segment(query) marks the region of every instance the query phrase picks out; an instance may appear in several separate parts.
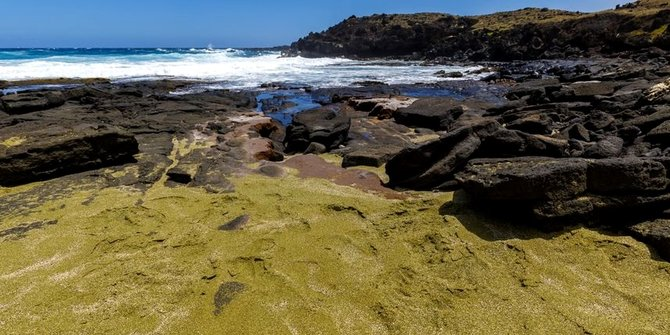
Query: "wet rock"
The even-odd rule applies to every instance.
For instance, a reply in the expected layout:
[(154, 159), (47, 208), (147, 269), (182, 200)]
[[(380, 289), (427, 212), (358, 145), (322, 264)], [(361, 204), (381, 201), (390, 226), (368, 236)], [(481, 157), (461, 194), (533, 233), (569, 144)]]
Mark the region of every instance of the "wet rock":
[(65, 175), (134, 161), (133, 155), (138, 153), (138, 142), (132, 135), (117, 128), (105, 126), (91, 125), (57, 126), (44, 127), (38, 124), (20, 124), (14, 127), (5, 128), (0, 136), (0, 185), (7, 186), (18, 185), (34, 181), (49, 179)]
[(588, 165), (585, 161), (576, 159), (558, 159), (535, 157), (521, 157), (506, 159), (475, 159), (470, 161), (462, 172), (457, 174), (456, 178), (462, 185), (465, 191), (478, 200), (527, 201), (561, 199), (569, 199), (586, 191), (587, 187), (587, 173)]
[(458, 71), (448, 72), (447, 72), (443, 70), (436, 72), (435, 75), (440, 78), (460, 78), (464, 77), (464, 74), (463, 73)]
[(376, 86), (358, 87), (346, 87), (324, 88), (313, 90), (311, 94), (314, 101), (325, 105), (344, 102), (354, 99), (365, 99), (383, 97), (387, 97), (393, 95), (399, 95), (398, 91), (386, 85), (374, 85)]
[(346, 141), (351, 124), (351, 118), (340, 111), (335, 111), (328, 108), (321, 108), (300, 113), (295, 116), (291, 125), (287, 128), (286, 145), (288, 152), (302, 152), (313, 142), (319, 143), (323, 145), (329, 150), (336, 148), (341, 145)]
[(21, 114), (50, 109), (63, 105), (65, 102), (65, 98), (61, 92), (32, 92), (30, 93), (22, 93), (3, 96), (0, 100), (0, 104), (4, 112), (8, 114)]

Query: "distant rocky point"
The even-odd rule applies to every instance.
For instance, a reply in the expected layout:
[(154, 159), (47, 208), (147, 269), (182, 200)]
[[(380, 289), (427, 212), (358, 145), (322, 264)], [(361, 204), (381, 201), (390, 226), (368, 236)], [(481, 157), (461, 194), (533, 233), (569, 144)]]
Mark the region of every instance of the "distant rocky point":
[(383, 14), (364, 17), (351, 17), (321, 33), (311, 33), (292, 44), (286, 54), (308, 57), (322, 57), (327, 56), (361, 58), (391, 57), (395, 58), (467, 60), (476, 61), (487, 60), (500, 61), (542, 59), (554, 59), (578, 56), (606, 55), (652, 47), (670, 50), (670, 32), (667, 28), (670, 21), (670, 6), (666, 0), (643, 0), (619, 6), (615, 9), (594, 13), (569, 12), (544, 8), (528, 8), (515, 11), (468, 17), (434, 13), (391, 15)]

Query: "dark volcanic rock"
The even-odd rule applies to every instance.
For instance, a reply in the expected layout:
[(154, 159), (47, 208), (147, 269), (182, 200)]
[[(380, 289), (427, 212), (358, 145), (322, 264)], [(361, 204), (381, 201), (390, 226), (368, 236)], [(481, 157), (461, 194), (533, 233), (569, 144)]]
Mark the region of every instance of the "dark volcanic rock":
[[(104, 126), (81, 125), (72, 127), (54, 126), (44, 129), (29, 129), (20, 125), (16, 127), (2, 130), (9, 134), (17, 134), (17, 136), (2, 136), (4, 145), (0, 145), (0, 185), (7, 186), (17, 185), (39, 180), (44, 180), (72, 173), (133, 161), (133, 155), (138, 152), (138, 143), (132, 135), (115, 128)], [(30, 134), (29, 138), (20, 134)]]
[(577, 158), (559, 159), (539, 157), (520, 157), (507, 159), (475, 159), (470, 161), (463, 172), (457, 174), (456, 178), (474, 202), (495, 208), (509, 208), (519, 215), (530, 215), (541, 222), (554, 223), (570, 218), (583, 220), (598, 219), (614, 216), (624, 223), (624, 218), (638, 220), (643, 217), (653, 217), (670, 206), (670, 194), (666, 193), (669, 182), (666, 168), (667, 160), (660, 161), (651, 159), (635, 158), (625, 158), (594, 160)]
[(436, 130), (451, 130), (454, 123), (459, 117), (465, 113), (475, 113), (479, 110), (483, 115), (483, 111), (492, 105), (483, 101), (462, 100), (458, 100), (450, 98), (425, 98), (418, 100), (408, 107), (397, 110), (394, 114), (394, 118), (396, 122), (407, 126), (425, 128)]
[(588, 117), (587, 121), (584, 123), (584, 127), (592, 131), (596, 131), (606, 129), (612, 126), (616, 121), (614, 117), (607, 113), (601, 112), (596, 111), (591, 113)]
[(528, 133), (535, 134), (551, 134), (552, 127), (553, 121), (550, 117), (545, 114), (533, 114), (516, 120), (507, 124), (507, 128), (517, 130)]
[(582, 156), (589, 158), (608, 158), (617, 157), (621, 155), (623, 151), (624, 140), (618, 137), (614, 136), (608, 136), (594, 144), (589, 145), (585, 150)]
[(343, 158), (342, 167), (363, 166), (368, 166), (379, 167), (386, 163), (389, 159), (393, 157), (398, 153), (398, 149), (392, 147), (390, 148), (379, 148), (361, 149), (345, 154)]
[(670, 120), (664, 122), (660, 125), (649, 132), (646, 137), (647, 140), (654, 143), (660, 143), (666, 145), (670, 142)]
[(630, 232), (638, 239), (654, 247), (660, 256), (669, 261), (670, 261), (670, 220), (660, 219), (654, 221), (642, 223), (630, 227)]
[(620, 193), (664, 191), (667, 187), (669, 182), (664, 165), (660, 162), (648, 159), (632, 158), (625, 158), (621, 159), (611, 159), (593, 160), (588, 163), (588, 190), (593, 193), (600, 194)]
[(585, 161), (576, 159), (556, 159), (536, 157), (521, 157), (508, 159), (475, 159), (470, 161), (463, 172), (459, 173), (456, 177), (468, 193), (479, 200), (526, 201), (558, 199), (569, 199), (587, 190), (587, 173), (588, 165)]
[(23, 93), (4, 96), (0, 99), (2, 110), (9, 114), (22, 114), (54, 108), (63, 105), (65, 102), (65, 98), (61, 92), (33, 92), (29, 93)]
[(662, 107), (652, 107), (652, 113), (648, 115), (637, 117), (624, 123), (624, 126), (634, 126), (640, 128), (643, 132), (647, 132), (663, 123), (664, 122), (670, 120), (670, 108), (664, 106)]
[(399, 110), (393, 115), (396, 122), (407, 126), (425, 128), (436, 130), (439, 129), (448, 129), (453, 122), (464, 113), (464, 108), (460, 102), (452, 99), (438, 98), (428, 98), (418, 100), (408, 107)]
[[(590, 14), (528, 8), (512, 12), (500, 13), (474, 17), (462, 17), (443, 14), (376, 15), (360, 18), (353, 16), (321, 33), (312, 33), (292, 44), (287, 54), (309, 57), (340, 56), (356, 58), (383, 57), (406, 57), (425, 59), (444, 58), (454, 60), (493, 60), (500, 61), (559, 58), (599, 54), (609, 54), (625, 51), (634, 52), (643, 48), (654, 47), (667, 50), (670, 46), (668, 42), (670, 33), (658, 34), (663, 22), (670, 22), (670, 11), (665, 3), (651, 1), (633, 9), (625, 11), (610, 11)], [(586, 80), (618, 80), (644, 76), (644, 71), (635, 68), (627, 73), (617, 73), (594, 75), (587, 71), (561, 76), (571, 81)], [(608, 90), (590, 87), (585, 89), (579, 88), (584, 97), (603, 93), (612, 93)]]
[(609, 95), (613, 94), (618, 84), (619, 83), (613, 82), (587, 81), (585, 82), (575, 82), (560, 89), (552, 94), (552, 100), (559, 101), (591, 101), (596, 99), (596, 96)]
[(296, 115), (293, 120), (292, 124), (287, 128), (286, 145), (288, 152), (303, 152), (313, 142), (320, 143), (330, 150), (336, 148), (346, 141), (351, 124), (351, 118), (341, 111), (335, 111), (325, 107), (323, 108), (306, 111)]
[(519, 131), (516, 131), (502, 128), (485, 138), (480, 149), (480, 155), (484, 157), (514, 157), (523, 155), (526, 148), (526, 140), (521, 136)]
[(575, 125), (568, 127), (570, 128), (565, 129), (563, 133), (565, 137), (576, 140), (580, 141), (589, 142), (590, 140), (590, 136), (589, 132), (583, 125), (579, 124), (575, 124)]
[(387, 163), (386, 172), (390, 179), (389, 184), (396, 187), (415, 189), (429, 189), (438, 187), (453, 178), (454, 173), (464, 166), (471, 157), (479, 148), (481, 144), (481, 140), (497, 130), (501, 126), (495, 121), (486, 121), (474, 127), (468, 128), (460, 128), (447, 134), (438, 140), (421, 145), (417, 147), (404, 149)]

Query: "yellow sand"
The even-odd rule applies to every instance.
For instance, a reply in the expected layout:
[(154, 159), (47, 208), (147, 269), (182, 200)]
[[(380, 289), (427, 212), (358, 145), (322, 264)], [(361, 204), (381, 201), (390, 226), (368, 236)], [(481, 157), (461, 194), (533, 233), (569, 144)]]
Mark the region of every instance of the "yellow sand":
[[(0, 231), (23, 224), (57, 219), (59, 223), (0, 239), (0, 334), (582, 334), (670, 334), (670, 264), (655, 260), (647, 247), (629, 237), (609, 235), (583, 228), (552, 235), (489, 221), (473, 214), (454, 217), (440, 207), (452, 201), (452, 193), (417, 193), (409, 200), (390, 200), (322, 180), (298, 178), (291, 174), (280, 179), (251, 175), (233, 179), (237, 191), (232, 194), (210, 194), (199, 188), (167, 188), (160, 182), (145, 192), (125, 187), (74, 191), (64, 198), (47, 201), (26, 214), (6, 215), (0, 222)], [(215, 315), (214, 298), (221, 283), (240, 282), (246, 287)], [(245, 213), (251, 218), (239, 231), (221, 231), (216, 228)], [(0, 191), (5, 195), (28, 190), (36, 184)]]

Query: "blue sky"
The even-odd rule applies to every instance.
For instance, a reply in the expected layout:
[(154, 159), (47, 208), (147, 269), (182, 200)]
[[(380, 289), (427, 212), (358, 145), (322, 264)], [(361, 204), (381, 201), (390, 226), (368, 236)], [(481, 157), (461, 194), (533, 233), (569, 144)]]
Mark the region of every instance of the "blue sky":
[(249, 0), (12, 0), (3, 0), (2, 5), (2, 16), (0, 20), (0, 48), (21, 47), (203, 47), (211, 43), (217, 47), (234, 47), (271, 46), (287, 44), (312, 31), (321, 31), (352, 15), (358, 16), (380, 13), (444, 12), (462, 15), (473, 15), (529, 7), (545, 7), (584, 11), (593, 11), (608, 8), (627, 1), (597, 0), (469, 0), (465, 1), (437, 0)]

